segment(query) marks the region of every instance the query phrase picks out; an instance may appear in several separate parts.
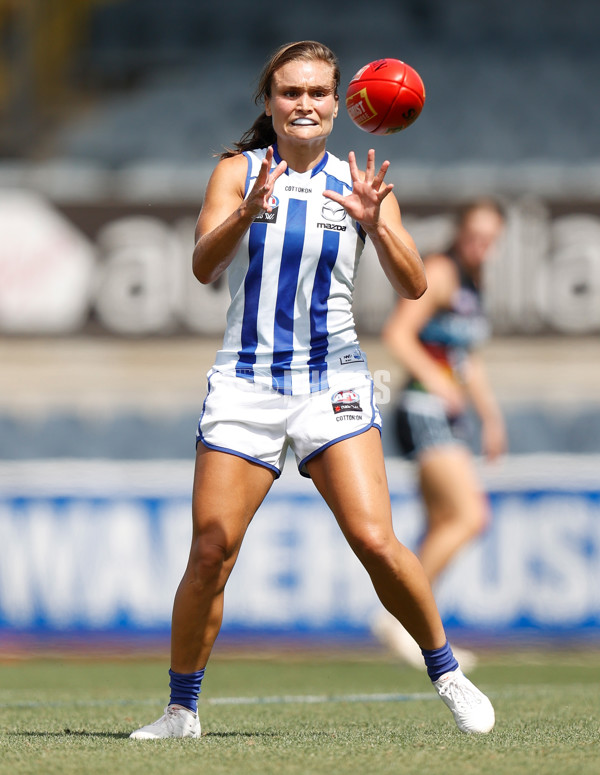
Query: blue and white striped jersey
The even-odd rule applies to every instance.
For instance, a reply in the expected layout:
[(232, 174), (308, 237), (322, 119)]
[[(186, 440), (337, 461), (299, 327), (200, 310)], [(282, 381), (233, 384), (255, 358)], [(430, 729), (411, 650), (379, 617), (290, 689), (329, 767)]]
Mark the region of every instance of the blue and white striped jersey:
[[(308, 393), (328, 387), (328, 375), (334, 370), (367, 370), (358, 344), (352, 311), (354, 280), (365, 237), (360, 225), (349, 218), (342, 207), (322, 195), (323, 190), (333, 190), (343, 194), (351, 192), (352, 182), (348, 164), (327, 153), (319, 165), (303, 174), (289, 169), (275, 181), (271, 213), (264, 212), (253, 222), (228, 270), (231, 300), (223, 346), (216, 355), (215, 370), (234, 372), (240, 377), (266, 384), (286, 393)], [(267, 149), (245, 152), (248, 162), (246, 196), (253, 184)], [(275, 147), (273, 166), (281, 160)]]

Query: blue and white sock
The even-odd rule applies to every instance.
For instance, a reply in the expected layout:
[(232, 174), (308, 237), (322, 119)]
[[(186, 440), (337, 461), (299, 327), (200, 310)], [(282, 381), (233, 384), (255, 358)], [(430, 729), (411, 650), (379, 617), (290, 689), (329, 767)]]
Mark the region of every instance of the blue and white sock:
[(444, 674), (458, 669), (459, 665), (453, 653), (448, 640), (445, 645), (438, 649), (429, 650), (425, 649), (421, 649), (430, 679), (433, 682), (437, 680)]
[(198, 696), (201, 690), (201, 684), (205, 673), (205, 669), (192, 673), (187, 674), (177, 673), (169, 669), (170, 681), (169, 685), (171, 690), (169, 705), (178, 704), (188, 709), (194, 713), (197, 713), (198, 701)]

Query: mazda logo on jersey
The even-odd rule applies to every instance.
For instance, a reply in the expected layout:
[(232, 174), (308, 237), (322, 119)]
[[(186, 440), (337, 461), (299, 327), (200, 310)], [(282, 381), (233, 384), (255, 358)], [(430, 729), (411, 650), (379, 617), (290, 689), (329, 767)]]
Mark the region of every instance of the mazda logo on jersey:
[(271, 208), (271, 212), (264, 211), (254, 218), (254, 222), (261, 222), (274, 223), (277, 221), (277, 217), (279, 204), (279, 199), (273, 195), (269, 198), (268, 203)]
[(332, 408), (335, 415), (345, 412), (362, 412), (359, 394), (353, 390), (342, 390), (335, 393), (332, 397)]
[(344, 220), (346, 216), (346, 211), (343, 206), (329, 199), (323, 206), (321, 212), (322, 217), (331, 222), (340, 222)]
[(321, 214), (328, 222), (317, 222), (317, 228), (326, 230), (343, 232), (346, 231), (346, 226), (339, 223), (346, 219), (346, 212), (343, 206), (328, 199), (322, 207)]

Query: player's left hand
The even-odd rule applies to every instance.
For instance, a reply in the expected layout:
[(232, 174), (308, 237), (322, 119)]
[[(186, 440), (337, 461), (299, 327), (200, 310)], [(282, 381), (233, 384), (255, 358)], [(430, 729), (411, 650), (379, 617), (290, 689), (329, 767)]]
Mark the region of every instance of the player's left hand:
[(350, 217), (359, 222), (366, 232), (376, 228), (379, 221), (381, 204), (385, 198), (392, 190), (393, 184), (384, 184), (384, 177), (390, 165), (389, 161), (385, 160), (375, 175), (375, 149), (369, 149), (367, 156), (367, 164), (364, 174), (358, 169), (354, 151), (350, 152), (348, 158), (353, 185), (353, 189), (351, 193), (345, 196), (333, 191), (328, 190), (324, 191), (323, 195), (343, 206)]

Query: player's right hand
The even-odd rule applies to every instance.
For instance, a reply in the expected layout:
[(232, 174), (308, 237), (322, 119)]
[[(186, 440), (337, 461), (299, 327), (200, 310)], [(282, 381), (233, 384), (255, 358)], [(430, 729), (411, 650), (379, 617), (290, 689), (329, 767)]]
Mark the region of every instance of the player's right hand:
[(258, 175), (252, 188), (246, 200), (246, 208), (255, 215), (259, 215), (262, 211), (271, 212), (272, 208), (271, 198), (275, 182), (287, 169), (287, 163), (282, 160), (272, 171), (271, 168), (274, 152), (270, 145), (262, 162)]

